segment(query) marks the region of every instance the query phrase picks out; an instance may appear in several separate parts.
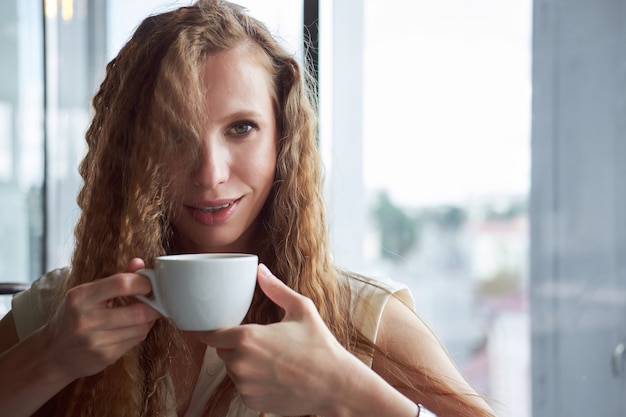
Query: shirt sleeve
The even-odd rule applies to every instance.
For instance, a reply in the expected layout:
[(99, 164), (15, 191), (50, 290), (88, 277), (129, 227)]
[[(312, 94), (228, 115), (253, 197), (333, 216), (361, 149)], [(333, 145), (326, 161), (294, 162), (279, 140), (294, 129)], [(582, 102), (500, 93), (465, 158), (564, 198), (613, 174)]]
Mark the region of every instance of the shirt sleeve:
[[(415, 311), (415, 306), (413, 297), (407, 286), (401, 283), (388, 279), (375, 279), (364, 277), (351, 277), (350, 282), (352, 301), (352, 309), (353, 319), (357, 327), (363, 335), (369, 339), (372, 343), (376, 342), (381, 319), (384, 308), (390, 297), (395, 296), (413, 311)], [(372, 358), (368, 355), (359, 355), (359, 358), (370, 367), (372, 366)]]
[(51, 271), (41, 277), (34, 282), (29, 289), (15, 295), (12, 300), (12, 313), (15, 326), (19, 340), (22, 340), (28, 336), (47, 322), (51, 316), (53, 306), (59, 291), (62, 287), (63, 282), (69, 274), (69, 268), (63, 268)]

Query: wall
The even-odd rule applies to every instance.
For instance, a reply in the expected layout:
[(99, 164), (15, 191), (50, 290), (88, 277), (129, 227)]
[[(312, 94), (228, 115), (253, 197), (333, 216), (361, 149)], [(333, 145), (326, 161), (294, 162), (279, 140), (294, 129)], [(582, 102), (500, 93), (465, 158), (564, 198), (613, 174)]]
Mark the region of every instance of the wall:
[(531, 304), (533, 417), (610, 416), (626, 416), (626, 378), (624, 374), (614, 375), (611, 364), (613, 350), (626, 336), (626, 227), (624, 216), (626, 209), (626, 128), (625, 86), (626, 82), (626, 1), (622, 0), (535, 0), (534, 5), (532, 175), (531, 208)]

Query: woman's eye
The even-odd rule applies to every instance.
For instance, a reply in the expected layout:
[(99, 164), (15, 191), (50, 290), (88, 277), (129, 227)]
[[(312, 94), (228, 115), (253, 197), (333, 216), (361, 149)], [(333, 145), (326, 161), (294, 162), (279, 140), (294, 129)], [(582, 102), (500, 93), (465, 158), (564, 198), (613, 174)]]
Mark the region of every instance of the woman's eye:
[(238, 123), (233, 125), (231, 128), (231, 132), (236, 135), (241, 136), (239, 135), (244, 135), (250, 132), (254, 127), (253, 123), (247, 122), (241, 122), (243, 123)]

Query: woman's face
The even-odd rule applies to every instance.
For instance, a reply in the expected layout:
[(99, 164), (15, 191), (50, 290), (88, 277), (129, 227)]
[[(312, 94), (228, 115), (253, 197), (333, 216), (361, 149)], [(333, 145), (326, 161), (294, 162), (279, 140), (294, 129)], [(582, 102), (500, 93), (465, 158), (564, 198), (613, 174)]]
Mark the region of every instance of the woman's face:
[(272, 99), (272, 80), (267, 70), (260, 62), (259, 51), (253, 50), (255, 46), (243, 45), (237, 48), (217, 53), (208, 57), (202, 70), (206, 99), (203, 145), (198, 163), (182, 184), (182, 201), (173, 222), (175, 233), (175, 249), (179, 252), (244, 252), (252, 250), (255, 237), (253, 226), (269, 194), (273, 183), (276, 161), (277, 130)]

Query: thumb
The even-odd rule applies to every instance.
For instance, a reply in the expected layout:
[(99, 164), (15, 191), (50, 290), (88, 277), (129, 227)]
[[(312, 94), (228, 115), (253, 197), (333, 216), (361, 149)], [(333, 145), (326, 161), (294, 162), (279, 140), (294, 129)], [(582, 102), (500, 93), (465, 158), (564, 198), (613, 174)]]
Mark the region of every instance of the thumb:
[(301, 305), (305, 297), (293, 290), (271, 273), (269, 269), (263, 264), (259, 264), (258, 271), (258, 283), (260, 288), (267, 297), (277, 305), (285, 310), (287, 316), (298, 310), (298, 305)]
[(128, 263), (124, 272), (134, 272), (140, 269), (146, 268), (145, 267), (145, 262), (140, 258), (133, 258)]

